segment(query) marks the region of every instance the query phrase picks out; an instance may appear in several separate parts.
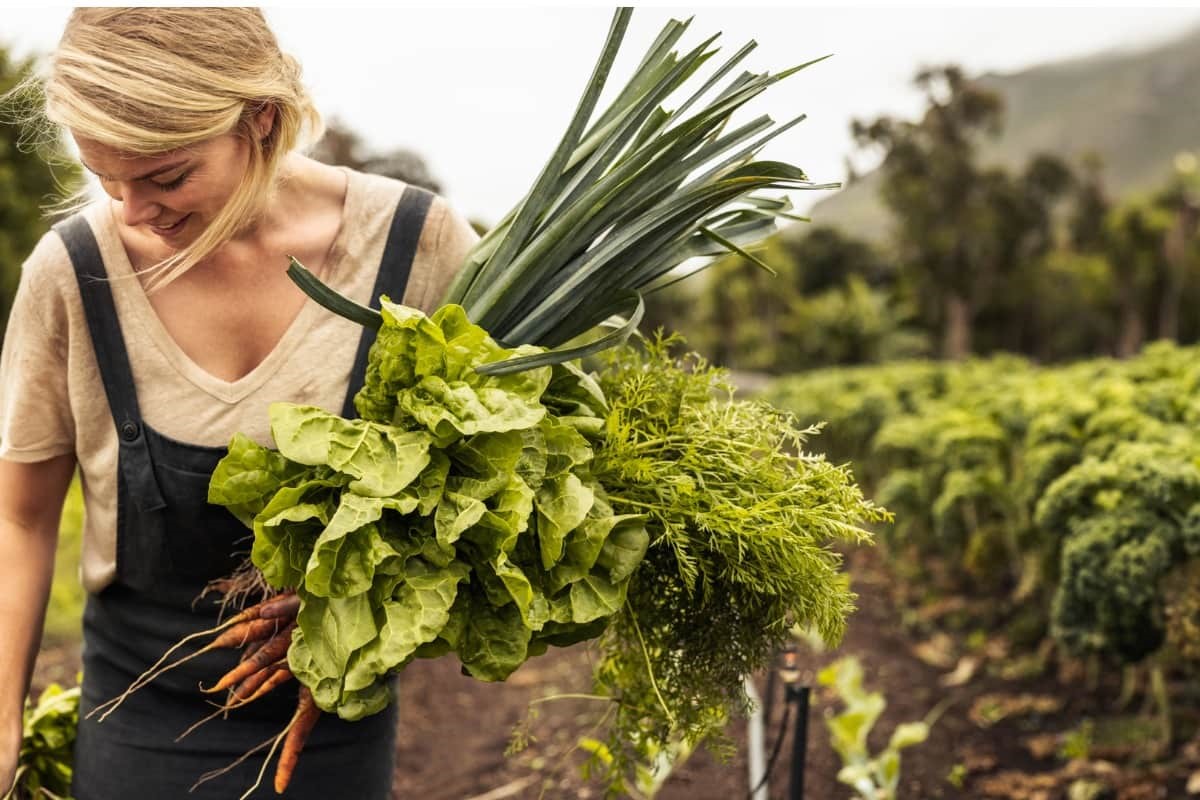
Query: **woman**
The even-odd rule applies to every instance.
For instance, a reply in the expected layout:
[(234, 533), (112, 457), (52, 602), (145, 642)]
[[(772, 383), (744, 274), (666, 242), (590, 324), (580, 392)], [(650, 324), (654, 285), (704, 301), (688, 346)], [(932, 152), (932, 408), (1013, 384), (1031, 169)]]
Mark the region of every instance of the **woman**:
[[(353, 415), (350, 399), (362, 382), (367, 343), (361, 329), (309, 302), (284, 274), (291, 254), (334, 288), (364, 304), (384, 293), (431, 312), (475, 238), (469, 225), (438, 198), (391, 180), (316, 163), (296, 150), (321, 134), (321, 120), (302, 87), (296, 62), (281, 52), (260, 11), (240, 8), (89, 9), (73, 12), (44, 82), (45, 118), (75, 140), (82, 164), (98, 177), (106, 195), (44, 237), (24, 265), (0, 361), (0, 560), (9, 570), (0, 595), (0, 701), (0, 786), (11, 782), (21, 734), (21, 710), (44, 616), (59, 517), (73, 470), (80, 468), (86, 506), (82, 574), (89, 596), (85, 614), (83, 714), (117, 694), (179, 637), (211, 625), (218, 610), (211, 596), (192, 606), (207, 582), (225, 576), (248, 550), (248, 533), (224, 510), (206, 504), (208, 477), (234, 431), (270, 445), (266, 406), (283, 399)], [(203, 772), (224, 766), (282, 729), (296, 704), (296, 684), (174, 742), (176, 736), (211, 709), (196, 686), (222, 673), (237, 655), (202, 657), (135, 694), (108, 719), (81, 721), (73, 793), (76, 799), (236, 797), (255, 781), (261, 755), (185, 795)], [(322, 714), (285, 796), (381, 798), (389, 794), (395, 719), (391, 711), (352, 725)], [(264, 787), (253, 796), (276, 796)]]

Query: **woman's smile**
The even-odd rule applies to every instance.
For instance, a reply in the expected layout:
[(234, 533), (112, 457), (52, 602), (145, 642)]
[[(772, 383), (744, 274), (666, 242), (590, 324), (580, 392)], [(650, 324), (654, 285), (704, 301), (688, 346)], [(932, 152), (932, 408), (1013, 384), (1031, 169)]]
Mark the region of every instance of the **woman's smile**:
[(148, 223), (151, 230), (157, 235), (164, 238), (171, 238), (181, 232), (187, 220), (191, 217), (191, 213), (188, 213), (172, 224), (164, 226), (150, 223)]

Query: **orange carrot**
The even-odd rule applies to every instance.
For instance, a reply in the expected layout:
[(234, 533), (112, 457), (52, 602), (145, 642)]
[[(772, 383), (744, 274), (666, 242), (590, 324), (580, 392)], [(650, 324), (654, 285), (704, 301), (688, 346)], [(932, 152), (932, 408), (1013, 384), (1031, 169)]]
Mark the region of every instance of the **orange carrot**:
[(238, 705), (243, 705), (254, 701), (291, 679), (294, 675), (286, 665), (273, 670), (267, 679), (257, 690)]
[(233, 617), (226, 621), (225, 625), (234, 624), (260, 619), (279, 618), (295, 614), (299, 607), (299, 597), (293, 592), (289, 591), (281, 593), (243, 610)]
[(207, 648), (166, 666), (162, 667), (172, 654), (192, 640), (221, 632), (260, 618), (264, 611), (273, 617), (287, 617), (288, 609), (294, 607), (298, 609), (299, 598), (291, 591), (271, 598), (244, 610), (238, 614), (212, 628), (196, 632), (185, 637), (171, 647), (153, 664), (144, 672), (136, 678), (122, 694), (99, 705), (88, 714), (89, 718), (102, 711), (101, 721), (120, 706), (129, 695), (166, 671), (212, 648)]
[(203, 725), (219, 716), (227, 715), (229, 711), (239, 708), (256, 700), (293, 677), (287, 666), (286, 658), (281, 660), (258, 672), (245, 680), (235, 688), (226, 704), (217, 706), (215, 711), (195, 723), (178, 736), (175, 741), (180, 741)]
[[(101, 712), (100, 721), (104, 720), (120, 706), (128, 696), (164, 673), (213, 650), (225, 648), (239, 647), (250, 641), (268, 639), (272, 641), (283, 632), (277, 632), (281, 621), (276, 619), (252, 619), (227, 626), (219, 636), (207, 645), (190, 654), (161, 667), (162, 659), (136, 679), (122, 694), (96, 707), (88, 716)], [(294, 624), (287, 629), (286, 641), (290, 644), (290, 631)], [(277, 660), (279, 655), (264, 662), (263, 666)], [(286, 643), (282, 650), (286, 654)]]
[(210, 688), (201, 690), (208, 693), (218, 692), (236, 685), (248, 677), (284, 657), (291, 643), (292, 633), (296, 625), (292, 623), (272, 637), (249, 658), (239, 663), (219, 680), (217, 684)]
[(278, 632), (282, 626), (280, 621), (275, 619), (257, 619), (238, 624), (228, 629), (206, 646), (205, 651), (216, 649), (241, 647), (251, 642), (257, 642), (268, 640)]
[(288, 729), (275, 774), (274, 787), (277, 794), (282, 794), (289, 784), (305, 742), (322, 712), (316, 705), (308, 688), (301, 686), (297, 709)]
[(256, 672), (242, 680), (231, 690), (233, 698), (241, 700), (249, 697), (278, 669), (287, 665), (286, 658), (280, 660)]
[(249, 643), (243, 650), (239, 659), (239, 661), (244, 661), (248, 659), (263, 645), (265, 640), (260, 640)]

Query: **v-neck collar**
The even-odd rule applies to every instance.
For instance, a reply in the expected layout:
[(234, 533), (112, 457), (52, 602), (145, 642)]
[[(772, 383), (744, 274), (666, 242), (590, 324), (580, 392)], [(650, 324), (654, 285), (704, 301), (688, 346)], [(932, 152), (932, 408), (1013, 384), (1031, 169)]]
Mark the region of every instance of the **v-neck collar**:
[[(222, 380), (198, 365), (176, 342), (158, 316), (136, 275), (119, 234), (112, 204), (105, 204), (106, 210), (102, 214), (98, 239), (113, 282), (113, 290), (128, 299), (128, 305), (141, 329), (154, 343), (166, 360), (184, 379), (218, 400), (231, 404), (241, 401), (257, 390), (286, 363), (317, 321), (327, 313), (316, 303), (306, 301), (269, 354), (248, 373), (233, 381)], [(361, 188), (352, 169), (341, 168), (348, 178), (340, 226), (327, 255), (323, 281), (337, 290), (343, 277), (348, 238), (350, 234), (348, 221), (358, 217)]]

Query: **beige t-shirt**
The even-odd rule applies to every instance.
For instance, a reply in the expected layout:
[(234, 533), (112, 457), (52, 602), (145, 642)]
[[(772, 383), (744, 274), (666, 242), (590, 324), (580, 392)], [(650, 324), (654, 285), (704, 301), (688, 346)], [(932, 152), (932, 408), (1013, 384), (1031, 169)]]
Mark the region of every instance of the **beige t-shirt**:
[[(73, 452), (80, 467), (85, 506), (81, 572), (85, 588), (96, 593), (115, 577), (118, 438), (97, 365), (74, 271), (61, 238), (48, 232), (24, 264), (0, 359), (0, 458), (30, 463)], [(267, 409), (271, 402), (287, 401), (314, 405), (339, 414), (341, 410), (362, 328), (309, 301), (272, 351), (253, 371), (232, 383), (215, 377), (197, 366), (169, 336), (136, 278), (118, 234), (111, 202), (97, 202), (84, 211), (97, 239), (108, 274), (129, 357), (142, 417), (152, 428), (173, 439), (205, 446), (225, 446), (236, 431), (271, 447)], [(393, 213), (405, 186), (399, 181), (348, 170), (348, 185), (341, 225), (322, 280), (361, 304), (369, 304)], [(426, 219), (402, 303), (431, 313), (477, 237), (468, 222), (436, 197)]]

